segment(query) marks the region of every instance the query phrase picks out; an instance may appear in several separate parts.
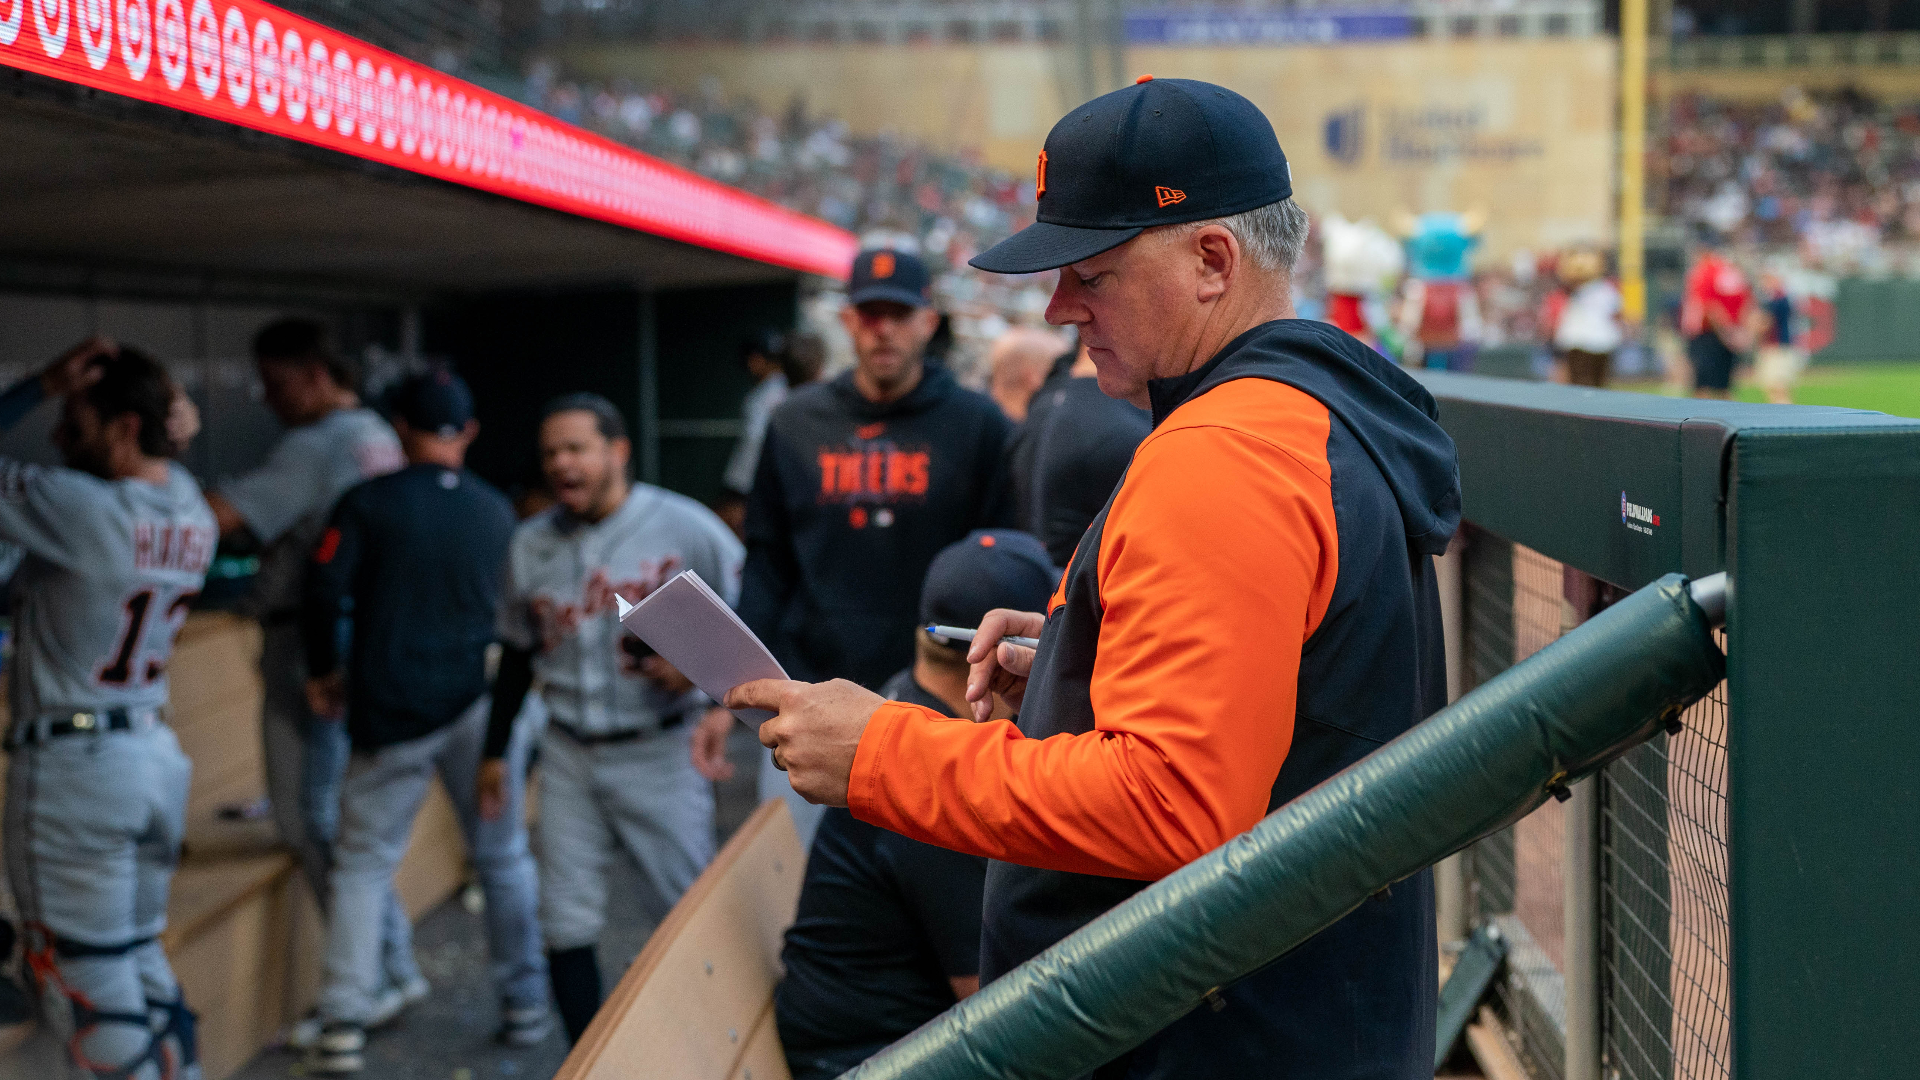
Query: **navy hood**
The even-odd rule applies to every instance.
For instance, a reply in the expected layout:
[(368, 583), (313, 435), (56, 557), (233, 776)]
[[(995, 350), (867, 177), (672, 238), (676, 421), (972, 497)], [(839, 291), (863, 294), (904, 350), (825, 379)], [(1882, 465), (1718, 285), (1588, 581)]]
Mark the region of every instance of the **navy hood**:
[(1224, 383), (1241, 378), (1265, 378), (1294, 387), (1316, 398), (1344, 423), (1384, 476), (1399, 506), (1410, 546), (1424, 554), (1443, 554), (1460, 521), (1461, 504), (1456, 447), (1437, 421), (1437, 405), (1429, 392), (1399, 366), (1331, 324), (1291, 318), (1262, 324), (1238, 336), (1203, 366), (1183, 376), (1149, 381), (1148, 388), (1155, 427), (1179, 406)]

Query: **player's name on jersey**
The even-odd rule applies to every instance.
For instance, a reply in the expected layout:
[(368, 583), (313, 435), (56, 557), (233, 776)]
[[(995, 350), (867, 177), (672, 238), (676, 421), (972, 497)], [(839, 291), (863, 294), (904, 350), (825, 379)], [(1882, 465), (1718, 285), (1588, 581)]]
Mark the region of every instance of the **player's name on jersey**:
[(147, 521), (135, 522), (133, 534), (135, 569), (143, 571), (174, 571), (201, 574), (208, 568), (216, 546), (216, 536), (213, 530), (195, 526)]

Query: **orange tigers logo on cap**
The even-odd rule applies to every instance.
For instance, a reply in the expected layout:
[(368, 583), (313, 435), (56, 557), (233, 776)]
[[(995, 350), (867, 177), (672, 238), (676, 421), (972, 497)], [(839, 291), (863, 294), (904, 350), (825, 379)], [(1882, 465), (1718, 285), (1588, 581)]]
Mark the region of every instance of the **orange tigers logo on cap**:
[(1155, 186), (1155, 196), (1159, 207), (1164, 208), (1184, 201), (1187, 196), (1184, 191), (1163, 186)]
[(880, 251), (874, 257), (871, 264), (871, 273), (874, 278), (888, 278), (892, 276), (896, 267), (895, 258), (892, 252), (886, 251)]
[(1047, 184), (1047, 169), (1048, 159), (1046, 151), (1042, 150), (1038, 154), (1036, 197), (1045, 195)]

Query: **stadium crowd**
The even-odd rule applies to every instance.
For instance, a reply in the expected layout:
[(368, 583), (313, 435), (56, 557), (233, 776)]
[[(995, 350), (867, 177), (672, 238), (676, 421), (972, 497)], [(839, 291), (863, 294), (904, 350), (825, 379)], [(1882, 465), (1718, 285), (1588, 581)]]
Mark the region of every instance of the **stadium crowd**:
[(970, 154), (944, 153), (895, 135), (858, 136), (839, 119), (813, 114), (798, 97), (779, 112), (725, 96), (713, 81), (693, 89), (641, 85), (625, 78), (602, 82), (561, 76), (550, 62), (533, 63), (523, 91), (528, 102), (555, 116), (684, 167), (848, 229), (871, 243), (883, 243), (921, 255), (933, 270), (935, 292), (951, 322), (954, 367), (979, 381), (989, 344), (1012, 323), (1039, 321), (1047, 291), (1028, 280), (983, 274), (966, 266), (969, 258), (1033, 221), (1036, 200), (1033, 176), (1018, 177), (987, 166)]
[(1920, 270), (1920, 103), (1884, 102), (1856, 89), (1823, 94), (1790, 89), (1773, 103), (1748, 104), (1685, 94), (1670, 106), (1663, 143), (1648, 154), (1651, 190), (1663, 193), (1659, 209), (1669, 219), (1729, 245), (1796, 253), (1805, 266), (1833, 273)]

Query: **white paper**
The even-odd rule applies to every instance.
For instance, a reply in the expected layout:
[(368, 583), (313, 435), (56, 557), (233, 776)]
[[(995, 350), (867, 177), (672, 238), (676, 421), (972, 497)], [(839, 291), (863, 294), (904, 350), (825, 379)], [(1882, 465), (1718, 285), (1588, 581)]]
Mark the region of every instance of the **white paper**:
[[(734, 687), (758, 679), (788, 679), (787, 674), (765, 646), (725, 602), (693, 570), (685, 570), (632, 606), (616, 595), (620, 622), (717, 703)], [(732, 710), (741, 721), (755, 728), (774, 714), (765, 709)]]

